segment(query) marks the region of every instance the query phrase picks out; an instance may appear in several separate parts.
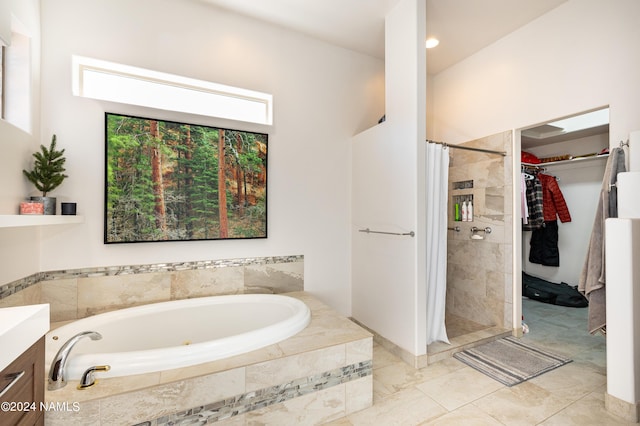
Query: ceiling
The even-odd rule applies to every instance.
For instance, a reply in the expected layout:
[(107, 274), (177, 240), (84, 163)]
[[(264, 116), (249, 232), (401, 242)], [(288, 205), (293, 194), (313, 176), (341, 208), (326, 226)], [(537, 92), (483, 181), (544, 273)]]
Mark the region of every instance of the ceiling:
[[(380, 58), (384, 58), (384, 17), (400, 0), (199, 0), (237, 13), (268, 22), (353, 50)], [(427, 0), (427, 36), (436, 36), (441, 44), (428, 52), (427, 68), (429, 74), (436, 74), (489, 45), (561, 4), (567, 0)]]
[(353, 50), (382, 58), (384, 57), (384, 19), (387, 13), (400, 0), (199, 0), (231, 11), (271, 23)]
[(580, 130), (555, 136), (546, 137), (541, 139), (528, 137), (524, 135), (521, 136), (521, 145), (522, 149), (528, 149), (539, 146), (562, 142), (570, 140), (574, 140), (591, 136), (607, 134), (609, 133), (609, 124), (605, 124), (594, 127)]
[(609, 133), (609, 108), (601, 109), (587, 112), (522, 130), (521, 135), (521, 145), (523, 149), (528, 149), (532, 147), (578, 139), (596, 135), (603, 135)]

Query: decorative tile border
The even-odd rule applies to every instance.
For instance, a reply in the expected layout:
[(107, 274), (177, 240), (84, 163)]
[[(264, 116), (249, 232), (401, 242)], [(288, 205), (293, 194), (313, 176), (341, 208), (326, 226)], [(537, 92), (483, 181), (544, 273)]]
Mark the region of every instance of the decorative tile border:
[(36, 284), (42, 280), (41, 274), (38, 273), (2, 286), (0, 286), (0, 300)]
[(42, 272), (0, 286), (0, 300), (45, 280), (58, 280), (62, 279), (125, 275), (192, 270), (197, 270), (218, 268), (296, 262), (305, 260), (303, 255), (256, 257), (231, 259), (195, 261), (138, 265), (99, 267), (54, 271)]
[(140, 423), (134, 426), (169, 426), (181, 424), (207, 424), (266, 407), (338, 385), (372, 375), (372, 360), (367, 360), (312, 376), (300, 378), (286, 383), (250, 392), (200, 406), (166, 416)]

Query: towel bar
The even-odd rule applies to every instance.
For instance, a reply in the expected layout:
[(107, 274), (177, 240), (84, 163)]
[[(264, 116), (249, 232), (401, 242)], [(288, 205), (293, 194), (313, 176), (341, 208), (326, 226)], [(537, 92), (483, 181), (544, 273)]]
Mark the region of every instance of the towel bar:
[(366, 229), (360, 229), (359, 232), (370, 233), (383, 234), (401, 236), (407, 236), (414, 237), (416, 232), (412, 231), (405, 233), (397, 233), (393, 232), (377, 231), (371, 230), (368, 228), (364, 228)]

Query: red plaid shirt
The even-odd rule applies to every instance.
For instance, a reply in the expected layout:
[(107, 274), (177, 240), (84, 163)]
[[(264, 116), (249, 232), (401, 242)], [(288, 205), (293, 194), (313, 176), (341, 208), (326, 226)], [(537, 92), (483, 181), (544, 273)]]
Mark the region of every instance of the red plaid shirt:
[(565, 200), (563, 195), (554, 176), (546, 175), (539, 172), (538, 176), (543, 188), (543, 215), (545, 221), (555, 221), (557, 216), (563, 223), (571, 221), (571, 217)]

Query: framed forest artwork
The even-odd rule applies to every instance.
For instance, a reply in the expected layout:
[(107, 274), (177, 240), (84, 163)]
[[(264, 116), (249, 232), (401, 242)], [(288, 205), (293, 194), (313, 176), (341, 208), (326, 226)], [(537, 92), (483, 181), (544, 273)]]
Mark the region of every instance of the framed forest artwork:
[(220, 128), (110, 113), (105, 113), (106, 165), (105, 216), (104, 243), (118, 243), (267, 238), (267, 134)]

